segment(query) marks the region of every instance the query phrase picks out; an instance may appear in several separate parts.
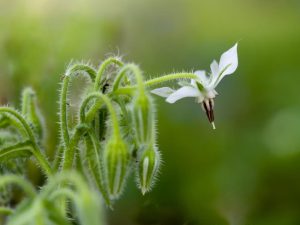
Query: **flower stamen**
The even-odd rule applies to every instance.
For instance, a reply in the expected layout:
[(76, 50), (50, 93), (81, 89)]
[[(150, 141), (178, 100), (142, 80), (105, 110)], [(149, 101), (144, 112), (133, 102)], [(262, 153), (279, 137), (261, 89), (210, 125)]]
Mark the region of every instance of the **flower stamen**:
[(202, 108), (205, 112), (209, 121), (212, 125), (213, 129), (217, 129), (215, 128), (214, 119), (214, 113), (213, 109), (214, 103), (213, 99), (207, 99), (202, 102)]

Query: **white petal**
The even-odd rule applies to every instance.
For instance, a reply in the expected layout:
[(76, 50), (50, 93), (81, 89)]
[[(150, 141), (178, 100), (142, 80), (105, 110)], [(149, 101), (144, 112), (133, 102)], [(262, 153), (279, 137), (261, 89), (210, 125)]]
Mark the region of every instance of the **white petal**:
[[(206, 72), (203, 70), (197, 70), (199, 71), (195, 71), (194, 74), (197, 75), (199, 81), (205, 88), (209, 83), (209, 77), (206, 76)], [(191, 80), (193, 86), (196, 86), (196, 84), (194, 80)]]
[(161, 87), (163, 88), (158, 88), (151, 91), (151, 93), (155, 94), (159, 96), (167, 98), (169, 96), (176, 91), (168, 87)]
[(219, 74), (219, 66), (217, 62), (215, 61), (217, 60), (213, 60), (213, 61), (210, 66), (213, 77), (214, 76)]
[(192, 87), (187, 87), (187, 86), (179, 89), (169, 96), (166, 100), (169, 103), (173, 103), (183, 98), (188, 97), (196, 97), (201, 95), (201, 94), (197, 89)]
[(214, 86), (218, 86), (217, 85), (221, 80), (224, 76), (234, 73), (238, 66), (237, 43), (233, 47), (224, 53), (222, 55), (220, 59), (219, 66), (219, 73), (217, 78), (215, 79), (214, 80)]

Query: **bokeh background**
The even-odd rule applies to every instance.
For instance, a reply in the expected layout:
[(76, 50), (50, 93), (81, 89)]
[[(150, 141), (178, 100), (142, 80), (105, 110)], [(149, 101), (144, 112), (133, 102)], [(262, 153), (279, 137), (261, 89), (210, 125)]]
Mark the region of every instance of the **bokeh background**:
[(49, 153), (57, 145), (57, 105), (60, 77), (71, 60), (88, 60), (97, 65), (107, 56), (118, 54), (128, 61), (134, 61), (141, 66), (148, 77), (181, 70), (208, 69), (210, 62), (239, 41), (239, 67), (236, 73), (223, 80), (217, 90), (221, 94), (217, 97), (215, 110), (217, 130), (212, 130), (198, 104), (192, 99), (185, 99), (173, 105), (165, 103), (163, 99), (156, 98), (158, 113), (159, 145), (163, 155), (164, 162), (159, 180), (152, 192), (144, 196), (139, 193), (132, 177), (121, 200), (116, 203), (114, 211), (107, 211), (107, 222), (112, 225), (142, 224), (183, 225), (197, 224), (204, 225), (250, 225), (300, 225), (300, 62), (300, 0), (89, 0), (0, 0), (0, 104), (10, 103), (18, 107), (21, 89), (29, 85), (38, 91), (40, 107), (47, 119)]

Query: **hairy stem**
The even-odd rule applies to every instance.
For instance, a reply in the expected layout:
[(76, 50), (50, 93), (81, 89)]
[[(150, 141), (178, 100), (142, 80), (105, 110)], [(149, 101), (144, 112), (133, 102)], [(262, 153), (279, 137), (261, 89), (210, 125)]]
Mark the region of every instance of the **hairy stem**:
[(1, 176), (0, 183), (0, 187), (3, 186), (10, 184), (15, 184), (21, 187), (25, 193), (31, 197), (34, 197), (36, 194), (36, 192), (33, 186), (23, 178), (15, 175), (10, 174), (10, 175)]
[(71, 169), (73, 165), (75, 157), (75, 150), (80, 140), (80, 138), (82, 134), (82, 130), (80, 129), (75, 129), (75, 131), (69, 143), (69, 144), (65, 150), (64, 153), (62, 164), (62, 169), (63, 171)]
[[(151, 86), (159, 84), (165, 82), (180, 79), (195, 79), (198, 77), (193, 73), (173, 73), (175, 74), (170, 74), (163, 76), (155, 78), (149, 80), (144, 83), (145, 86)], [(119, 88), (117, 90), (113, 91), (113, 94), (117, 95), (122, 94), (129, 95), (133, 93), (136, 88), (139, 88), (136, 86), (127, 86)]]
[[(94, 118), (95, 114), (101, 106), (102, 104), (100, 103), (104, 102), (106, 105), (110, 113), (113, 125), (114, 136), (119, 137), (120, 135), (118, 120), (116, 112), (109, 98), (103, 94), (96, 92), (98, 93), (93, 93), (88, 96), (83, 102), (80, 109), (80, 118), (81, 122), (86, 122), (86, 123), (90, 122), (90, 118)], [(92, 99), (96, 99), (96, 100), (93, 106), (91, 106), (88, 112), (89, 113), (85, 113), (86, 107), (88, 104)]]
[(106, 69), (110, 64), (114, 64), (118, 66), (123, 66), (123, 62), (121, 62), (118, 58), (114, 57), (109, 57), (111, 58), (107, 58), (100, 66), (96, 76), (94, 86), (94, 90), (97, 91), (100, 89), (101, 84), (101, 80), (104, 73)]
[(96, 76), (96, 71), (91, 67), (85, 64), (74, 64), (68, 68), (65, 75), (63, 79), (62, 87), (60, 95), (60, 114), (59, 112), (60, 118), (60, 131), (62, 135), (62, 140), (65, 147), (68, 146), (69, 142), (69, 135), (67, 119), (67, 108), (68, 104), (67, 99), (69, 84), (71, 80), (72, 76), (77, 75), (75, 74), (81, 73), (88, 76), (92, 81), (94, 81)]
[(23, 117), (16, 111), (8, 107), (0, 107), (0, 113), (6, 113), (11, 115), (17, 119), (18, 121), (22, 126), (26, 132), (32, 144), (33, 149), (33, 153), (42, 169), (47, 175), (52, 175), (52, 170), (49, 163), (46, 158), (42, 153), (41, 150), (38, 145), (36, 139), (32, 130), (29, 125)]
[(68, 147), (69, 141), (69, 134), (67, 122), (67, 104), (68, 106), (67, 100), (68, 88), (70, 80), (70, 76), (65, 76), (63, 82), (60, 97), (60, 114), (59, 112), (60, 118), (60, 130), (62, 137), (63, 141), (62, 142), (66, 148), (67, 145)]
[(134, 75), (137, 83), (137, 87), (139, 91), (139, 95), (144, 94), (145, 90), (143, 80), (142, 73), (141, 75), (141, 70), (136, 65), (132, 64), (128, 64), (123, 67), (122, 68), (118, 74), (113, 85), (113, 91), (117, 90), (122, 79), (125, 74), (126, 76), (126, 72), (131, 71)]

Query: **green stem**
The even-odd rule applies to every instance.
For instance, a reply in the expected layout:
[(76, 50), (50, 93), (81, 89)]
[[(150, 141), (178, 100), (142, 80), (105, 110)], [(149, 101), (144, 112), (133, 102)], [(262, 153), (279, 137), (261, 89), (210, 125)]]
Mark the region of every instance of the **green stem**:
[(59, 145), (56, 151), (56, 153), (54, 157), (55, 157), (52, 163), (53, 163), (53, 169), (56, 173), (59, 169), (59, 167), (61, 164), (62, 159), (64, 151), (64, 147), (63, 145)]
[(52, 170), (49, 163), (44, 155), (42, 154), (40, 149), (37, 144), (36, 139), (32, 130), (26, 121), (19, 113), (12, 109), (8, 107), (0, 107), (0, 113), (7, 113), (11, 115), (17, 119), (20, 123), (26, 132), (29, 138), (32, 143), (33, 149), (33, 153), (35, 156), (44, 172), (48, 175), (52, 175)]
[(61, 93), (60, 98), (60, 114), (59, 112), (60, 118), (60, 130), (62, 137), (65, 148), (69, 143), (69, 134), (67, 122), (67, 101), (68, 87), (70, 79), (70, 76), (65, 76), (63, 81)]
[(144, 94), (145, 90), (144, 86), (143, 79), (141, 71), (138, 66), (137, 66), (133, 64), (128, 64), (123, 67), (122, 68), (118, 74), (113, 85), (113, 91), (117, 90), (122, 79), (125, 74), (126, 76), (126, 72), (128, 71), (132, 71), (133, 75), (134, 74), (137, 84), (140, 96), (142, 94)]
[(31, 184), (21, 177), (14, 175), (10, 174), (10, 175), (1, 176), (0, 183), (0, 187), (8, 184), (12, 184), (12, 183), (16, 184), (22, 188), (26, 194), (30, 196), (31, 197), (35, 197), (36, 193), (35, 189), (34, 188)]
[(55, 201), (57, 198), (61, 198), (64, 199), (66, 197), (73, 200), (74, 201), (75, 201), (77, 197), (76, 198), (76, 193), (73, 193), (75, 192), (67, 188), (61, 188), (57, 190), (53, 192), (52, 192), (49, 198), (51, 201)]
[(75, 156), (75, 149), (77, 146), (80, 140), (80, 137), (82, 133), (82, 129), (78, 129), (76, 128), (74, 133), (69, 143), (69, 144), (65, 150), (64, 153), (62, 165), (62, 171), (69, 170), (72, 168)]
[(46, 174), (46, 175), (51, 176), (53, 175), (53, 172), (49, 163), (45, 157), (41, 152), (38, 146), (34, 143), (33, 148), (34, 149), (33, 154), (39, 163), (39, 164)]
[(64, 172), (57, 174), (58, 175), (51, 178), (51, 179), (40, 194), (41, 198), (46, 198), (49, 196), (61, 185), (62, 185), (64, 189), (65, 187), (70, 185), (75, 187), (77, 191), (81, 192), (87, 190), (88, 190), (88, 188), (83, 180), (81, 176), (74, 172), (70, 171), (66, 172)]
[(96, 71), (91, 67), (86, 64), (73, 64), (72, 66), (68, 68), (66, 72), (66, 76), (69, 76), (76, 73), (85, 73), (89, 76), (92, 81), (94, 81), (96, 76)]
[(123, 62), (121, 62), (118, 58), (112, 57), (108, 58), (100, 65), (100, 66), (95, 79), (94, 90), (97, 91), (100, 89), (101, 83), (101, 79), (108, 65), (109, 66), (110, 64), (114, 64), (118, 66), (123, 66)]
[[(110, 100), (106, 95), (97, 92), (89, 95), (83, 102), (80, 109), (80, 118), (81, 122), (84, 122), (89, 123), (92, 118), (94, 118), (95, 113), (98, 111), (101, 106), (101, 101), (103, 101), (106, 105), (110, 113), (113, 125), (113, 128), (114, 134), (116, 137), (120, 137), (120, 134), (118, 120), (116, 112)], [(96, 100), (93, 106), (89, 109), (88, 113), (85, 114), (86, 107), (91, 100), (95, 98)]]
[(147, 81), (145, 83), (146, 86), (150, 86), (158, 84), (164, 82), (179, 79), (196, 79), (197, 77), (198, 76), (193, 73), (176, 73), (172, 74), (166, 75), (160, 77), (154, 78)]
[(68, 146), (69, 142), (69, 135), (67, 119), (67, 107), (68, 103), (67, 101), (68, 89), (71, 78), (71, 76), (73, 76), (80, 72), (88, 76), (93, 82), (95, 79), (96, 75), (96, 71), (92, 68), (89, 66), (85, 64), (75, 64), (70, 67), (67, 70), (63, 80), (62, 87), (60, 95), (60, 131), (62, 135), (62, 140), (63, 142), (65, 147)]
[[(151, 86), (159, 84), (165, 82), (173, 80), (182, 79), (195, 79), (198, 77), (193, 73), (174, 73), (176, 74), (171, 74), (155, 78), (149, 80), (144, 83), (145, 86)], [(128, 86), (120, 88), (119, 88), (115, 91), (112, 93), (117, 95), (122, 94), (126, 95), (129, 94), (129, 95), (138, 87), (134, 86)]]

